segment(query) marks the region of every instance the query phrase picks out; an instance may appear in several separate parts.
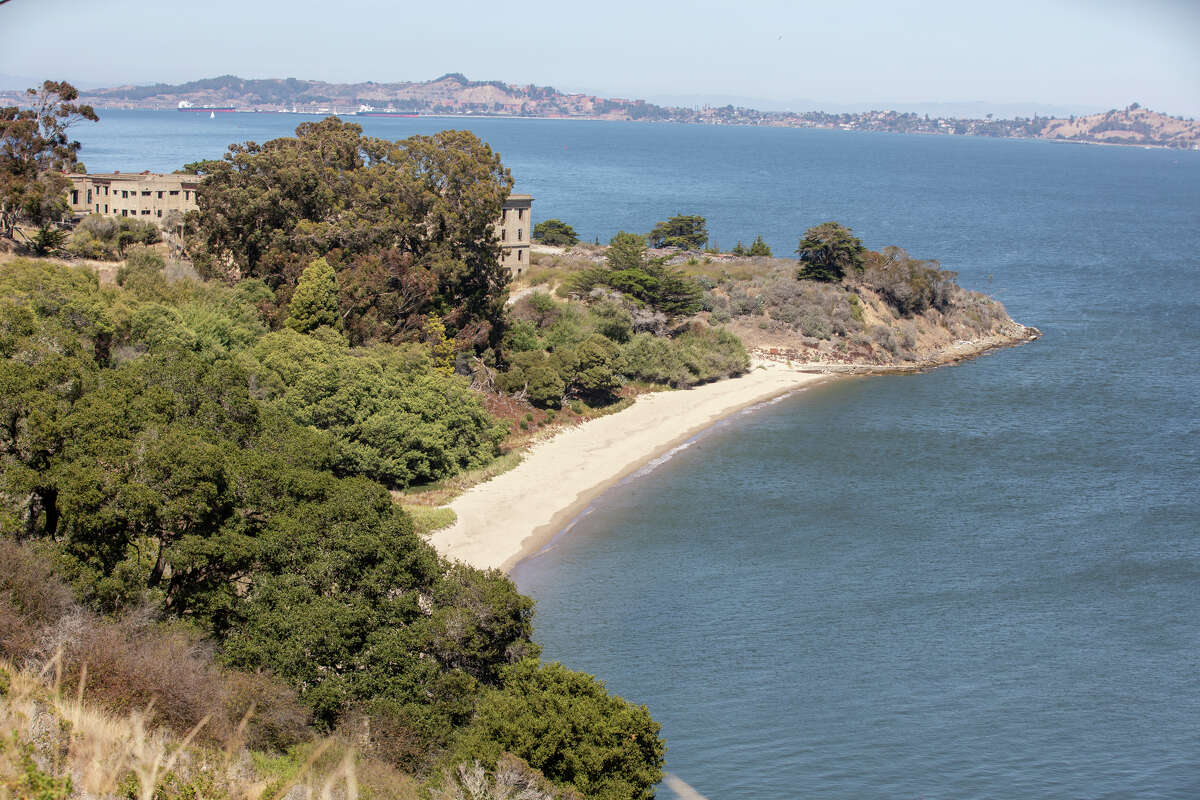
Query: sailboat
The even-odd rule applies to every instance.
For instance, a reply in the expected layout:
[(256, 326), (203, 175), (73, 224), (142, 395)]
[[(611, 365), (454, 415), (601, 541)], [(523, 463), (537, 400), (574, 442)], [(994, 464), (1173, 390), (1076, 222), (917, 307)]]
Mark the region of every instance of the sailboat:
[(210, 112), (210, 119), (215, 119), (215, 112)]

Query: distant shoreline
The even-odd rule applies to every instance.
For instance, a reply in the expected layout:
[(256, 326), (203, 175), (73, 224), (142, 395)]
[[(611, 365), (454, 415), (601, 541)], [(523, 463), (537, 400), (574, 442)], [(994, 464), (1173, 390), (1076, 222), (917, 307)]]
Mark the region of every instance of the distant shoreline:
[[(831, 131), (841, 133), (875, 133), (937, 137), (1005, 140), (1162, 150), (1178, 152), (1200, 152), (1200, 147), (1182, 147), (1158, 143), (1120, 142), (1073, 138), (1055, 138), (1019, 135), (1003, 136), (981, 134), (918, 130), (892, 130), (854, 127), (847, 129), (834, 125), (803, 125), (757, 124), (733, 122), (711, 122), (665, 119), (630, 119), (607, 116), (510, 114), (488, 113), (416, 112), (410, 115), (392, 117), (375, 115), (363, 115), (362, 119), (368, 119), (533, 120), (579, 122), (654, 124), (669, 124), (708, 127), (725, 127)], [(231, 111), (221, 111), (223, 115), (257, 114), (306, 118), (324, 118), (330, 116), (353, 122), (360, 116), (355, 112), (320, 112), (261, 109), (235, 109)], [(95, 105), (96, 110), (103, 112), (123, 112), (178, 113), (175, 108), (147, 108)]]

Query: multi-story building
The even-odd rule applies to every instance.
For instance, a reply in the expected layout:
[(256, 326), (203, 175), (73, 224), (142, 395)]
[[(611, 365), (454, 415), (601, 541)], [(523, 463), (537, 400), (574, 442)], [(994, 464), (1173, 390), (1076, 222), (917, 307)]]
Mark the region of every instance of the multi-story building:
[(78, 215), (97, 214), (108, 216), (129, 216), (160, 223), (170, 211), (185, 212), (196, 209), (196, 191), (200, 180), (196, 175), (182, 174), (128, 173), (115, 172), (100, 174), (68, 175), (72, 182), (68, 199), (73, 212)]
[[(68, 198), (72, 211), (79, 216), (98, 214), (106, 216), (129, 216), (161, 223), (171, 210), (183, 212), (197, 209), (196, 194), (201, 178), (188, 174), (125, 173), (115, 172), (102, 174), (68, 175), (72, 182)], [(525, 194), (511, 194), (504, 203), (501, 217), (494, 226), (502, 247), (502, 266), (506, 267), (513, 278), (520, 277), (529, 266), (532, 196)]]
[(532, 196), (525, 194), (510, 194), (504, 204), (501, 217), (496, 226), (503, 252), (501, 264), (508, 269), (511, 276), (518, 279), (530, 265), (531, 204), (533, 200)]

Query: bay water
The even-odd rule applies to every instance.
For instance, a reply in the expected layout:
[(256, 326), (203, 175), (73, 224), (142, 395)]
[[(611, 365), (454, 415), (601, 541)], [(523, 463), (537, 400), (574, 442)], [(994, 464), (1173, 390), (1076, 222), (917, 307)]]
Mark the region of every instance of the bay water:
[[(723, 247), (761, 234), (780, 256), (790, 254), (804, 228), (832, 218), (852, 227), (870, 248), (894, 244), (959, 272), (961, 284), (999, 297), (1016, 320), (1042, 328), (1042, 341), (921, 375), (836, 380), (725, 420), (661, 462), (606, 493), (544, 552), (518, 565), (513, 578), (539, 602), (535, 633), (547, 657), (599, 675), (621, 696), (649, 706), (668, 742), (667, 768), (709, 798), (1183, 798), (1200, 796), (1200, 202), (1200, 153), (1023, 141), (819, 131), (570, 121), (422, 118), (358, 120), (370, 135), (395, 138), (453, 127), (472, 129), (501, 153), (522, 191), (535, 195), (534, 219), (563, 218), (588, 239), (606, 240), (619, 229), (643, 231), (674, 213), (702, 214)], [(222, 153), (227, 143), (289, 135), (301, 117), (279, 114), (198, 115), (169, 112), (103, 112), (100, 124), (76, 129), (90, 171), (168, 170)]]

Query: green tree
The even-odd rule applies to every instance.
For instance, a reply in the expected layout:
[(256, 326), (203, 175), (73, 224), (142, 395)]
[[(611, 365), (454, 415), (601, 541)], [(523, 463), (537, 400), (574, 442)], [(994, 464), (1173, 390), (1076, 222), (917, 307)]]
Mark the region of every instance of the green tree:
[(850, 229), (831, 221), (809, 228), (800, 240), (797, 252), (801, 265), (797, 272), (797, 279), (831, 282), (841, 281), (848, 272), (861, 273), (866, 251), (859, 239), (853, 236)]
[(748, 255), (752, 257), (770, 257), (772, 253), (768, 245), (766, 244), (761, 235), (757, 235), (748, 251)]
[(508, 370), (499, 376), (500, 386), (503, 390), (512, 393), (523, 393), (531, 404), (544, 408), (558, 408), (566, 391), (566, 383), (556, 363), (541, 349), (514, 353), (509, 359)]
[(549, 219), (536, 224), (533, 229), (532, 237), (535, 241), (539, 241), (548, 245), (559, 246), (571, 246), (579, 242), (579, 238), (572, 226), (558, 219)]
[[(500, 248), (493, 229), (513, 180), (495, 152), (468, 131), (450, 131), (393, 142), (363, 136), (361, 127), (332, 117), (298, 126), (296, 136), (231, 146), (224, 160), (191, 165), (206, 177), (189, 221), (197, 265), (208, 275), (261, 278), (286, 302), (305, 264), (324, 256), (337, 271), (352, 269), (358, 273), (343, 285), (342, 314), (364, 313), (353, 329), (356, 340), (393, 339), (421, 328), (407, 319), (432, 312), (441, 316), (451, 335), (466, 344), (478, 344), (500, 329), (508, 275), (500, 263)], [(392, 309), (405, 321), (392, 325)]]
[(72, 170), (81, 144), (68, 138), (69, 128), (81, 120), (98, 121), (92, 106), (75, 103), (79, 92), (67, 82), (44, 81), (40, 89), (28, 89), (26, 94), (30, 99), (30, 108), (14, 106), (0, 108), (0, 237), (13, 238), (17, 222), (25, 222), (43, 228), (49, 223), (60, 219), (70, 213), (65, 194), (71, 183), (63, 174)]
[(436, 371), (427, 348), (413, 345), (403, 348), (380, 346), (352, 351), (339, 336), (302, 336), (288, 329), (262, 336), (247, 355), (253, 359), (249, 369), (264, 399), (298, 422), (330, 433), (340, 473), (367, 476), (396, 489), (445, 478), (462, 470), (483, 466), (495, 456), (503, 431), (486, 412), (480, 400), (461, 377)]
[(334, 270), (324, 258), (318, 258), (309, 264), (302, 273), (288, 306), (288, 315), (283, 324), (301, 333), (307, 333), (321, 326), (340, 327), (338, 291)]
[(659, 223), (653, 228), (648, 237), (651, 246), (658, 248), (665, 247), (676, 247), (687, 250), (698, 250), (704, 247), (708, 239), (706, 220), (703, 216), (689, 215), (677, 215)]
[(739, 239), (735, 245), (733, 249), (731, 250), (731, 254), (737, 256), (744, 256), (748, 255), (748, 251)]
[(619, 347), (603, 335), (594, 333), (575, 347), (565, 349), (554, 354), (559, 374), (563, 376), (568, 394), (603, 403), (611, 402), (620, 386), (619, 374), (624, 366)]
[(659, 735), (660, 726), (652, 720), (646, 708), (608, 694), (603, 683), (588, 674), (572, 671), (558, 663), (540, 664), (530, 658), (506, 669), (502, 688), (487, 692), (478, 703), (475, 719), (458, 747), (462, 758), (480, 758), (493, 765), (504, 750), (519, 756), (554, 782), (571, 786), (595, 800), (652, 800), (655, 786), (661, 779), (666, 747)]
[(645, 238), (637, 234), (620, 231), (610, 240), (606, 256), (607, 264), (611, 270), (639, 269), (645, 265), (645, 255), (647, 247)]

